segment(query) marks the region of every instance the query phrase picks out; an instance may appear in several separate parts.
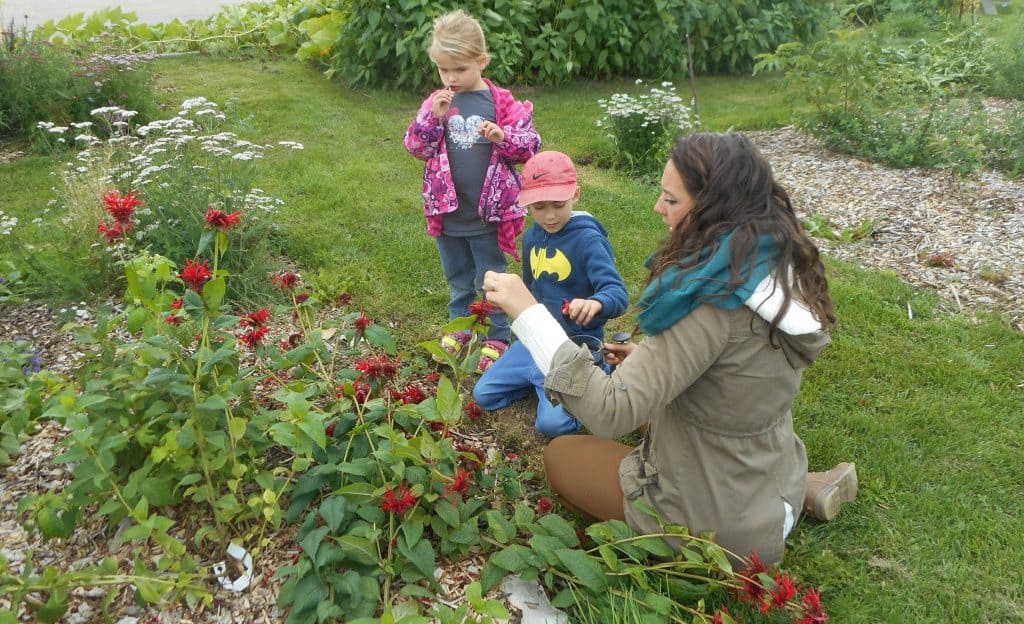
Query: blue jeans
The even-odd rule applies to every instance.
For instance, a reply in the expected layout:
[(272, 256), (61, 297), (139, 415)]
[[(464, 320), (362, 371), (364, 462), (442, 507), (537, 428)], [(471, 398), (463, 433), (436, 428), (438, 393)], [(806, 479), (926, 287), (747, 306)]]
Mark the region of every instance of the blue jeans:
[(532, 389), (539, 399), (535, 427), (538, 432), (549, 437), (575, 433), (580, 429), (580, 423), (565, 411), (561, 405), (553, 405), (547, 398), (543, 388), (544, 376), (521, 341), (511, 343), (508, 349), (478, 380), (473, 390), (474, 400), (486, 410), (500, 409), (528, 396)]
[[(488, 270), (507, 272), (507, 261), (503, 251), (498, 247), (496, 231), (488, 234), (468, 237), (455, 237), (443, 235), (436, 237), (443, 271), (450, 288), (449, 320), (461, 317), (469, 316), (469, 305), (477, 299), (478, 292), (482, 292), (483, 275)], [(490, 316), (491, 325), (487, 338), (508, 342), (510, 337), (509, 320), (507, 314), (497, 311)]]

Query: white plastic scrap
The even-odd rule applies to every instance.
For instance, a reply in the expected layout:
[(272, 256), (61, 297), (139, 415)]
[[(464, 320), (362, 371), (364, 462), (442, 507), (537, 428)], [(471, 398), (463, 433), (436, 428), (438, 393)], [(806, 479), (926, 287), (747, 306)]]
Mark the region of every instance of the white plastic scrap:
[(242, 575), (233, 580), (227, 573), (227, 567), (226, 563), (222, 561), (213, 565), (212, 569), (222, 587), (230, 591), (241, 592), (248, 588), (251, 583), (253, 575), (253, 558), (245, 549), (234, 543), (230, 543), (226, 551), (229, 557), (240, 562), (245, 571)]

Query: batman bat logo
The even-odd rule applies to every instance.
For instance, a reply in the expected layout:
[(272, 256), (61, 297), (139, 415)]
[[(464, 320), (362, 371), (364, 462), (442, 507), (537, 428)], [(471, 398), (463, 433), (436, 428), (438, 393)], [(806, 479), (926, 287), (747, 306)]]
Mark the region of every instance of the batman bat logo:
[(546, 248), (534, 248), (530, 253), (531, 267), (533, 279), (538, 279), (545, 273), (549, 273), (555, 276), (557, 281), (563, 281), (570, 276), (572, 268), (568, 259), (562, 251), (556, 248), (552, 257), (548, 257)]

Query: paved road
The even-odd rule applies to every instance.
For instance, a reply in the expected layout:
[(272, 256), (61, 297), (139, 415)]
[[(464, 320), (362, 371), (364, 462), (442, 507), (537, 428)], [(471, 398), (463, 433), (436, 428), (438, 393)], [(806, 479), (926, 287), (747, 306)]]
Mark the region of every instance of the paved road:
[(168, 22), (176, 18), (183, 20), (208, 17), (217, 13), (221, 7), (242, 4), (253, 0), (0, 0), (0, 15), (5, 29), (14, 20), (15, 26), (33, 28), (52, 19), (58, 19), (77, 13), (90, 13), (119, 5), (123, 11), (136, 13), (140, 21), (150, 23)]

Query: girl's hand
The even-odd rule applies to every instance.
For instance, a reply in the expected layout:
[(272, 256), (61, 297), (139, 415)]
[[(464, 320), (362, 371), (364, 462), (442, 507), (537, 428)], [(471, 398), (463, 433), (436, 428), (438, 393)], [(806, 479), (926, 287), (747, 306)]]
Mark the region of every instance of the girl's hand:
[(432, 103), (431, 113), (438, 118), (444, 118), (450, 107), (453, 96), (453, 92), (450, 88), (446, 87), (436, 94)]
[(495, 122), (485, 121), (479, 126), (479, 133), (489, 141), (495, 144), (501, 143), (504, 139), (504, 134), (501, 128)]
[(593, 319), (597, 315), (602, 311), (603, 307), (602, 302), (591, 299), (581, 299), (577, 298), (572, 300), (568, 305), (568, 309), (563, 308), (566, 316), (574, 322), (584, 326), (588, 325)]
[(616, 366), (620, 364), (636, 347), (635, 343), (630, 342), (628, 343), (606, 343), (603, 345), (605, 352), (605, 360), (609, 365)]
[(535, 298), (523, 282), (520, 276), (509, 273), (499, 273), (492, 271), (488, 271), (484, 274), (483, 287), (487, 300), (497, 305), (514, 320), (527, 308), (537, 303)]

